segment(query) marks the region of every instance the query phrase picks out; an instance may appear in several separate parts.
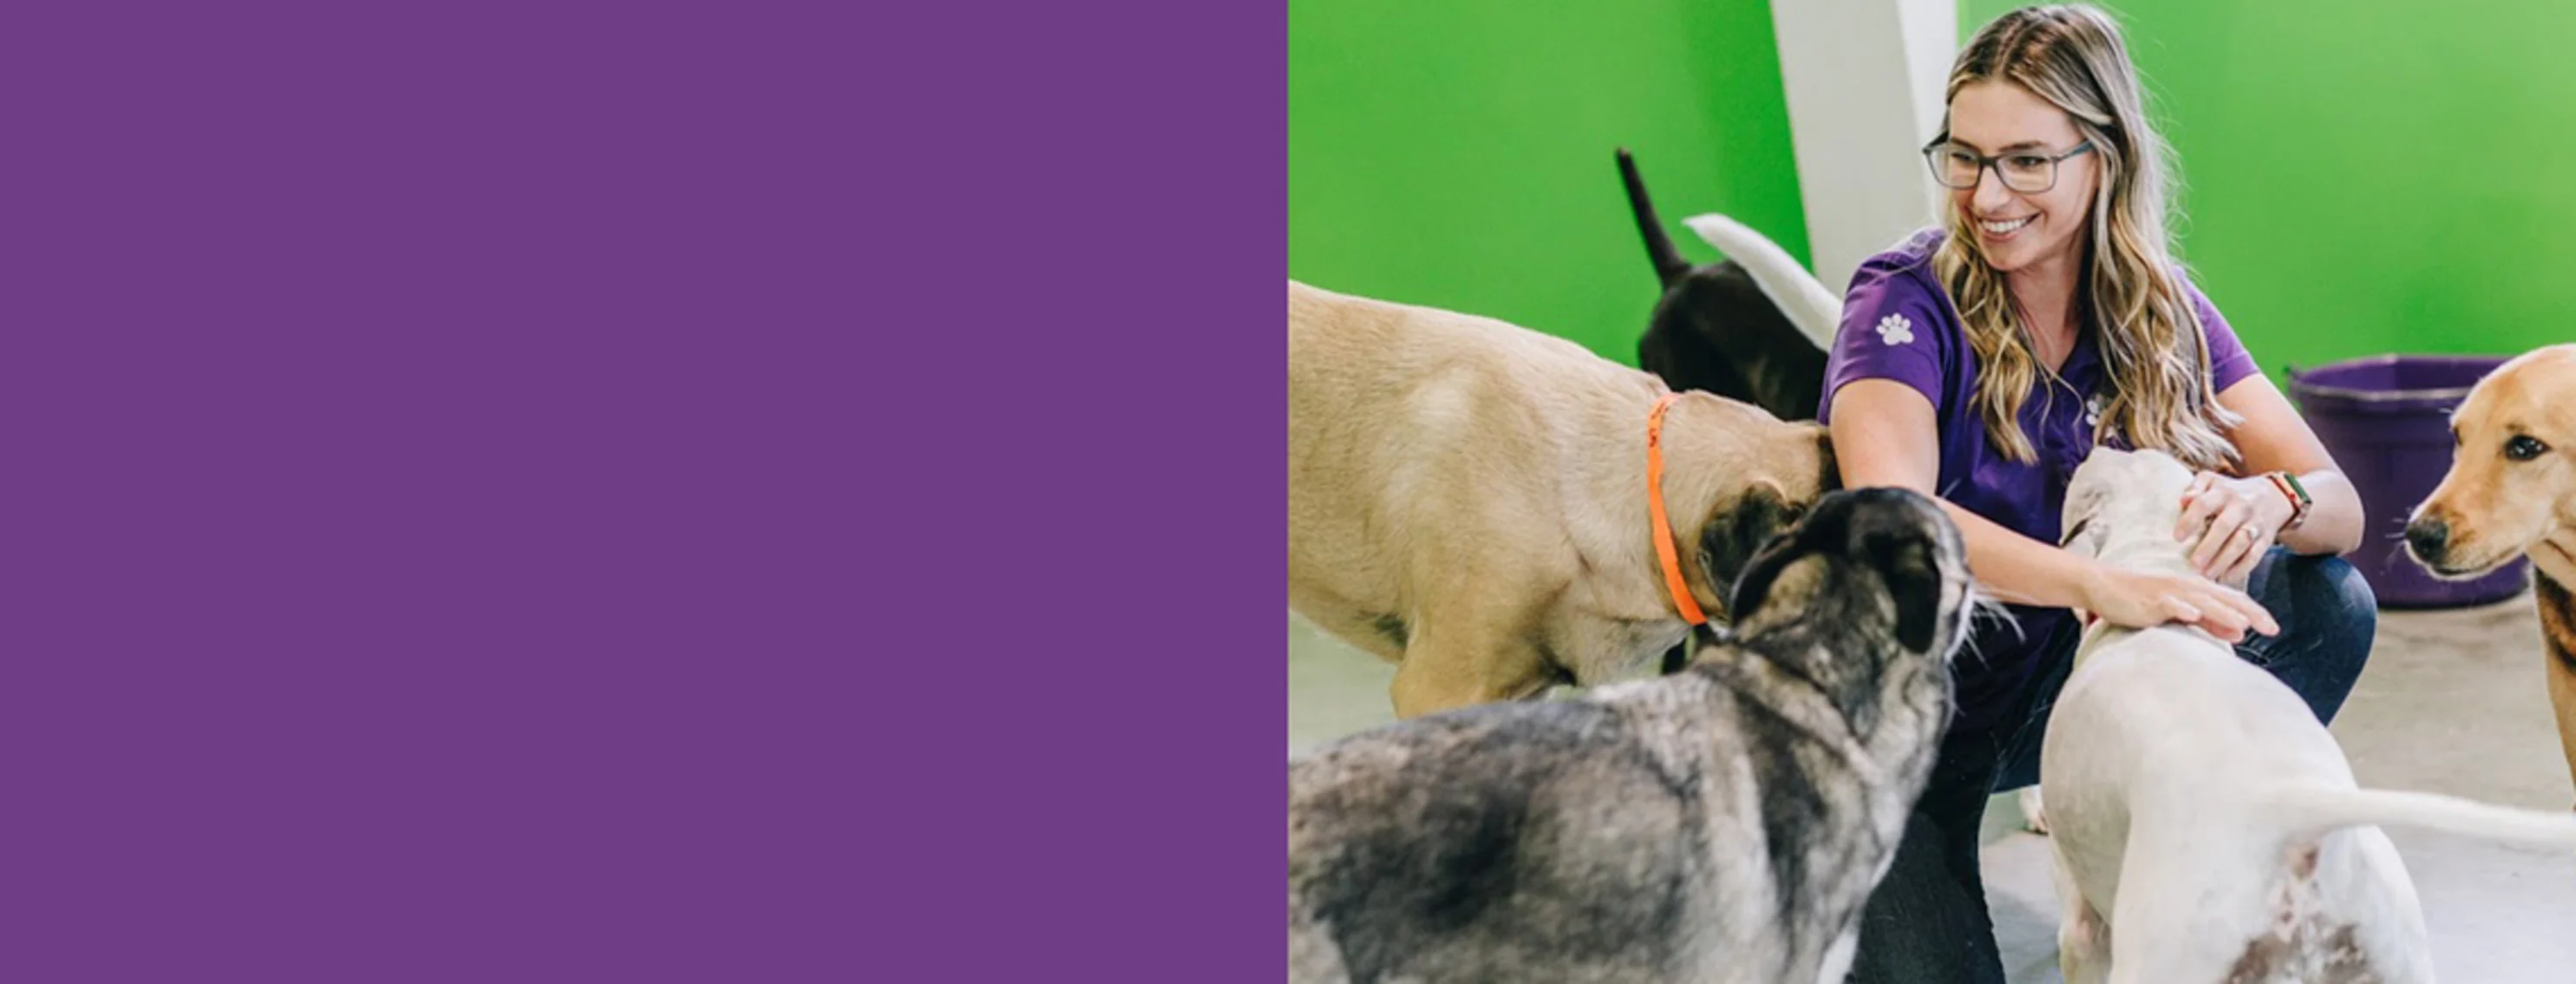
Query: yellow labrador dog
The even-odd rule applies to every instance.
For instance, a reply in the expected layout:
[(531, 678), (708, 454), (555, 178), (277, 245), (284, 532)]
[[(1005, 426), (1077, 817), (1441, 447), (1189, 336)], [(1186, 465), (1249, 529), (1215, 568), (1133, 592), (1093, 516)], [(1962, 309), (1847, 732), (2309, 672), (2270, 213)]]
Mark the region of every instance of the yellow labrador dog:
[[(1289, 602), (1292, 610), (1338, 638), (1399, 664), (1391, 695), (1397, 715), (1411, 717), (1460, 706), (1536, 696), (1558, 682), (1584, 686), (1653, 674), (1703, 616), (1722, 620), (1721, 600), (1750, 557), (1839, 483), (1822, 426), (1785, 423), (1747, 404), (1702, 393), (1673, 394), (1652, 375), (1608, 361), (1569, 341), (1489, 318), (1342, 294), (1289, 282)], [(1656, 431), (1661, 482), (1649, 483), (1649, 430)]]
[(2452, 418), (2457, 445), (2453, 466), (2428, 499), (2416, 508), (2406, 532), (2409, 553), (2437, 577), (2465, 579), (2481, 576), (2527, 554), (2535, 571), (2535, 594), (2549, 657), (2546, 673), (2565, 755), (2576, 774), (2576, 596), (2576, 441), (2576, 343), (2542, 347), (2509, 361), (2476, 384)]

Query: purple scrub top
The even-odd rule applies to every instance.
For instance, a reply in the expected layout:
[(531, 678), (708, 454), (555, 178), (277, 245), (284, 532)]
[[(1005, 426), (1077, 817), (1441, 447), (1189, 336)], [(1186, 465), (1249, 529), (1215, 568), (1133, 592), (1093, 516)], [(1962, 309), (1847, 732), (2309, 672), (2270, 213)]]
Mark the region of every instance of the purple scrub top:
[[(1931, 227), (1860, 265), (1847, 292), (1843, 316), (1829, 360), (1820, 421), (1829, 422), (1834, 394), (1851, 381), (1874, 378), (1893, 379), (1922, 393), (1935, 409), (1939, 443), (1938, 496), (2007, 528), (2047, 543), (2059, 542), (2062, 503), (2068, 481), (2093, 444), (2105, 375), (2092, 330), (2083, 331), (2055, 380), (2040, 375), (2018, 417), (2037, 454), (2035, 463), (2015, 463), (1991, 445), (1972, 401), (1979, 366), (1954, 307), (1930, 263), (1947, 230)], [(1981, 618), (1956, 666), (1960, 730), (1990, 729), (2030, 679), (2042, 647), (2072, 617), (2067, 610), (2012, 605), (2010, 622)], [(2257, 367), (2228, 324), (2188, 277), (2183, 282), (2207, 338), (2216, 391), (2256, 374)], [(2123, 447), (2115, 435), (2104, 443)]]

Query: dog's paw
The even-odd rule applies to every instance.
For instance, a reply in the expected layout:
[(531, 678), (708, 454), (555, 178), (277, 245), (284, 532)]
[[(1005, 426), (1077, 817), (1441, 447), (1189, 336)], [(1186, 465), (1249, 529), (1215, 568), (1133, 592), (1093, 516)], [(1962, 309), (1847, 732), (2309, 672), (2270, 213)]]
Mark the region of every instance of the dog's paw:
[(2023, 828), (2032, 833), (2045, 836), (2048, 832), (2042, 798), (2041, 787), (2034, 785), (2022, 789), (2019, 794), (2018, 802), (2023, 819)]

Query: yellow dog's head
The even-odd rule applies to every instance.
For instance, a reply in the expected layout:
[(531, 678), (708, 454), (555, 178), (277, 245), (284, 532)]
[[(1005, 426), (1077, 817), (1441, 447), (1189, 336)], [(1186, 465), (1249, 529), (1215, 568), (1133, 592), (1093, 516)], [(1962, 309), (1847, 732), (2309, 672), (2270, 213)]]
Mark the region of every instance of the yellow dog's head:
[(2429, 498), (2415, 509), (2406, 531), (2407, 550), (2419, 564), (2439, 578), (2461, 580), (2481, 576), (2507, 564), (2553, 534), (2576, 525), (2576, 343), (2540, 348), (2511, 360), (2477, 383), (2451, 418), (2456, 445), (2453, 465)]

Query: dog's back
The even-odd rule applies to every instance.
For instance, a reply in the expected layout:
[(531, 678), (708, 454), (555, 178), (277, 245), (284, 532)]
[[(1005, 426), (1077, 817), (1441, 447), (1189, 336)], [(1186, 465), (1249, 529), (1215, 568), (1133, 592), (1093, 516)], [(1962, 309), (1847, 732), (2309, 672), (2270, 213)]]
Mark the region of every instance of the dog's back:
[[(1697, 670), (1603, 689), (1590, 700), (1483, 706), (1414, 720), (1332, 744), (1290, 765), (1291, 984), (1373, 980), (1485, 982), (1768, 982), (1833, 964), (1835, 943), (1876, 879), (1876, 855), (1900, 833), (1862, 805), (1887, 794), (1811, 746), (1815, 737), (1787, 724), (1759, 693), (1740, 692)], [(1920, 729), (1926, 763), (1938, 726)]]
[(1290, 768), (1291, 981), (1663, 981), (1683, 979), (1714, 920), (1698, 907), (1695, 883), (1707, 878), (1706, 811), (1727, 809), (1723, 796), (1681, 795), (1684, 782), (1637, 739), (1630, 717), (1613, 707), (1589, 702), (1553, 701), (1526, 705), (1489, 705), (1442, 714), (1326, 747)]
[(1524, 400), (1547, 397), (1545, 388), (1524, 386), (1534, 377), (1562, 383), (1574, 381), (1641, 394), (1653, 392), (1647, 375), (1612, 363), (1571, 341), (1494, 318), (1443, 309), (1344, 294), (1291, 280), (1289, 284), (1289, 361), (1293, 416), (1298, 399), (1349, 406), (1352, 401), (1376, 401), (1417, 393), (1428, 385), (1447, 381), (1463, 395), (1487, 391)]
[[(1479, 535), (1496, 524), (1528, 529), (1584, 516), (1565, 488), (1628, 458), (1620, 439), (1642, 439), (1646, 409), (1660, 390), (1652, 377), (1601, 358), (1572, 342), (1487, 317), (1341, 294), (1291, 280), (1289, 286), (1289, 502), (1291, 603), (1328, 631), (1392, 659), (1404, 647), (1400, 632), (1378, 632), (1337, 613), (1401, 613), (1423, 600), (1413, 581), (1427, 573), (1414, 565), (1441, 549), (1463, 558), (1466, 548), (1434, 538)], [(1487, 567), (1531, 580), (1571, 581), (1573, 555), (1488, 557)], [(1477, 549), (1500, 551), (1521, 540), (1495, 540)], [(1531, 537), (1532, 544), (1554, 545), (1565, 537)]]
[(2141, 980), (2222, 979), (2209, 973), (2238, 973), (2229, 979), (2430, 982), (2425, 925), (2403, 865), (2384, 831), (2356, 822), (2328, 824), (2285, 807), (2285, 792), (2319, 790), (2360, 793), (2348, 762), (2326, 729), (2290, 688), (2196, 628), (2165, 627), (2117, 634), (2090, 652), (2057, 701), (2042, 767), (2057, 858), (2085, 906), (2108, 916), (2113, 963), (2146, 962)]
[[(2295, 692), (2211, 637), (2190, 628), (2169, 626), (2135, 631), (2120, 630), (2088, 651), (2056, 700), (2051, 721), (2081, 722), (2080, 727), (2052, 728), (2042, 769), (2050, 802), (2052, 835), (2062, 843), (2125, 844), (2133, 806), (2174, 803), (2204, 814), (2252, 810), (2268, 777), (2297, 776), (2351, 784), (2353, 774), (2338, 747)], [(2102, 886), (2117, 882), (2117, 867), (2099, 873)], [(2097, 860), (2119, 861), (2115, 853), (2106, 859), (2073, 858), (2080, 869)], [(2059, 798), (2088, 809), (2061, 808)]]
[(1819, 413), (1828, 362), (1827, 353), (1810, 343), (1740, 266), (1730, 261), (1695, 269), (1661, 297), (1638, 344), (1639, 365), (1676, 390), (1702, 390), (1756, 405), (1783, 420), (1813, 420)]

